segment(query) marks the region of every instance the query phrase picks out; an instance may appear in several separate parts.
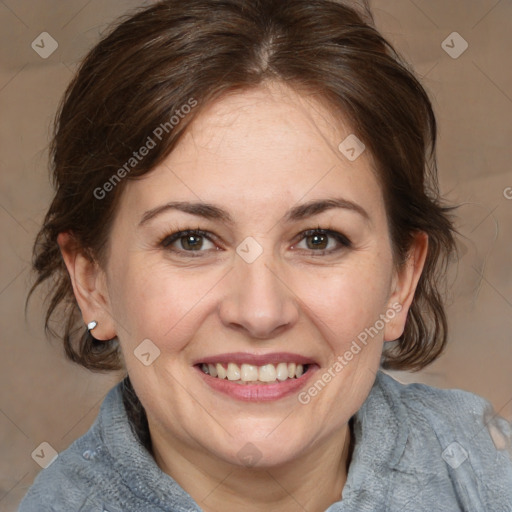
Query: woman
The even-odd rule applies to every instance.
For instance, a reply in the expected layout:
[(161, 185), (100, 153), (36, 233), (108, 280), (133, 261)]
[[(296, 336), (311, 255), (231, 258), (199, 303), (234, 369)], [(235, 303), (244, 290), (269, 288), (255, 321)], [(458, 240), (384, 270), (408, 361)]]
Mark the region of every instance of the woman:
[(138, 511), (293, 511), (456, 511), (512, 510), (512, 464), (508, 451), (509, 425), (489, 414), (489, 403), (470, 393), (399, 384), (379, 368), (417, 370), (438, 358), (446, 342), (446, 320), (438, 285), (455, 240), (449, 210), (438, 197), (435, 155), (436, 121), (426, 92), (371, 23), (369, 13), (334, 0), (165, 0), (124, 20), (89, 53), (66, 93), (58, 115), (51, 153), (57, 191), (35, 246), (36, 284), (53, 280), (47, 322), (60, 311), (66, 313), (62, 337), (68, 358), (94, 371), (126, 369), (126, 378), (109, 392), (92, 427), (38, 476), (21, 505), (21, 512), (37, 510)]

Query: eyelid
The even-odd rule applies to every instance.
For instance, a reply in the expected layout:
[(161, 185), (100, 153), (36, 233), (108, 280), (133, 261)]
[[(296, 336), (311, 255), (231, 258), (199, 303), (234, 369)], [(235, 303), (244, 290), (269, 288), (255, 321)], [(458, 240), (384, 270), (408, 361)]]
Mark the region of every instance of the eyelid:
[[(352, 248), (353, 245), (351, 240), (345, 235), (335, 230), (318, 227), (305, 230), (298, 234), (298, 241), (292, 245), (294, 246), (301, 242), (306, 238), (313, 235), (318, 233), (329, 236), (335, 239), (342, 247), (347, 248)], [(317, 250), (305, 249), (298, 249), (303, 250), (315, 255), (322, 255), (326, 254), (333, 253), (340, 251), (340, 247), (332, 249)]]
[[(173, 229), (171, 233), (166, 234), (159, 242), (160, 246), (169, 251), (184, 257), (202, 257), (205, 253), (209, 253), (213, 249), (201, 250), (195, 250), (173, 249), (169, 246), (175, 242), (188, 235), (196, 235), (205, 238), (215, 245), (219, 245), (219, 237), (210, 232), (197, 227), (198, 228), (185, 228), (181, 229), (177, 228)], [(292, 246), (293, 247), (308, 237), (314, 234), (322, 234), (333, 238), (338, 242), (339, 246), (333, 249), (314, 250), (312, 249), (294, 249), (296, 250), (303, 251), (315, 256), (322, 256), (337, 253), (341, 251), (352, 247), (352, 241), (345, 235), (336, 230), (319, 227), (307, 229), (302, 231), (295, 237), (296, 241)]]
[[(196, 235), (205, 238), (211, 242), (217, 244), (219, 240), (217, 236), (216, 236), (210, 232), (203, 230), (199, 228), (187, 228), (185, 229), (178, 229), (174, 230), (161, 239), (159, 244), (166, 248), (171, 244), (175, 242), (188, 235)], [(195, 251), (198, 252), (206, 252), (204, 251)], [(194, 252), (192, 251), (184, 251), (187, 252)]]
[(347, 245), (352, 245), (351, 240), (347, 236), (340, 232), (336, 230), (326, 228), (316, 227), (318, 228), (313, 228), (302, 231), (300, 234), (303, 237), (314, 234), (315, 233), (319, 233), (331, 236), (341, 241)]

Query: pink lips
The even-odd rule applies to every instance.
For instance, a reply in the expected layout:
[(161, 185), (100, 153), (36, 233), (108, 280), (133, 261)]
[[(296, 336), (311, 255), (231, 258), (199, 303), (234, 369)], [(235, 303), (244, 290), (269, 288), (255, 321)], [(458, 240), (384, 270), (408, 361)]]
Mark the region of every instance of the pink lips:
[[(206, 384), (214, 390), (239, 400), (253, 402), (274, 401), (294, 394), (304, 387), (319, 367), (313, 359), (295, 354), (282, 352), (268, 354), (228, 353), (203, 358), (194, 363), (195, 369)], [(240, 365), (245, 363), (260, 366), (267, 364), (277, 364), (281, 362), (309, 365), (307, 371), (300, 377), (267, 384), (242, 384), (227, 380), (214, 377), (204, 373), (200, 368), (201, 364), (234, 363)]]

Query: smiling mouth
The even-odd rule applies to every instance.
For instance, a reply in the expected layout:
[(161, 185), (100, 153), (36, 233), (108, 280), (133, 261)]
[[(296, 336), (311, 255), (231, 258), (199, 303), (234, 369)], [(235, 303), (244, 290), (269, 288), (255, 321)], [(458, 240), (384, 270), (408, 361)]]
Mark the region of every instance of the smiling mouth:
[(201, 363), (197, 365), (202, 372), (211, 377), (221, 380), (227, 380), (237, 384), (259, 384), (263, 385), (268, 384), (273, 384), (290, 380), (297, 380), (308, 371), (310, 365), (306, 364), (288, 363), (284, 362), (276, 364), (267, 364), (260, 366), (249, 364), (239, 364), (231, 363), (219, 363), (213, 364)]

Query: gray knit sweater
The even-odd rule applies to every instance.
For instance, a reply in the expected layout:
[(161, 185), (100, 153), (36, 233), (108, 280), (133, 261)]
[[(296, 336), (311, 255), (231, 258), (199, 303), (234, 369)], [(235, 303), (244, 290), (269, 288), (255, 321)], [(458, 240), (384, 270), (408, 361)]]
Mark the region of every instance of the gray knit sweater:
[[(512, 428), (505, 420), (494, 415), (488, 402), (472, 393), (455, 390), (442, 390), (419, 384), (403, 385), (380, 371), (371, 392), (354, 419), (355, 443), (347, 480), (339, 501), (331, 505), (326, 512), (512, 512)], [(60, 454), (50, 466), (41, 471), (20, 505), (19, 512), (182, 512), (201, 511), (200, 506), (169, 476), (160, 469), (132, 427), (123, 402), (122, 382), (109, 391), (102, 405), (97, 419), (88, 432)]]

